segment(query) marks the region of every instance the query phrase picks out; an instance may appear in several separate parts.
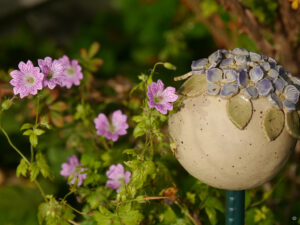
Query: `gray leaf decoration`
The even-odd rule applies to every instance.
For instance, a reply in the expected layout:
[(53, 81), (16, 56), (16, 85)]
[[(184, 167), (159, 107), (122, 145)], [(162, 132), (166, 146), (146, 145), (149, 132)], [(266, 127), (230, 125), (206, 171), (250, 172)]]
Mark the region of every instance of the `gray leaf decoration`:
[(286, 128), (289, 134), (293, 137), (299, 140), (300, 140), (300, 125), (299, 116), (297, 112), (295, 111), (293, 112), (289, 112), (285, 113), (286, 115)]
[(227, 113), (229, 117), (229, 118), (237, 128), (242, 129), (240, 130), (244, 129), (249, 122), (252, 116), (252, 112), (253, 110), (251, 101), (244, 96), (240, 95), (237, 95), (228, 100), (226, 107), (227, 107)]
[(190, 97), (196, 96), (202, 94), (206, 92), (206, 85), (207, 87), (206, 79), (205, 75), (194, 75), (189, 78), (189, 79), (185, 81), (178, 91), (181, 95), (184, 95)]
[(270, 109), (265, 113), (263, 121), (263, 130), (268, 140), (271, 141), (275, 140), (278, 137), (282, 131), (284, 127), (284, 122), (285, 118), (284, 117), (284, 113), (280, 110), (273, 108), (271, 109)]

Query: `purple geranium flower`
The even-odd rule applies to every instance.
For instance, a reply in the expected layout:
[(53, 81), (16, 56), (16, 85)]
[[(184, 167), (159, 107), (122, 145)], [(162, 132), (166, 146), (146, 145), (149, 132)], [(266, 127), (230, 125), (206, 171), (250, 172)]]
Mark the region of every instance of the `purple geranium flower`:
[(127, 122), (127, 116), (124, 114), (122, 114), (121, 110), (118, 110), (114, 111), (111, 118), (111, 123), (108, 119), (105, 114), (101, 113), (99, 114), (97, 118), (94, 119), (95, 126), (97, 130), (97, 134), (100, 135), (104, 136), (108, 139), (110, 139), (115, 142), (120, 137), (118, 136), (127, 134), (126, 128), (127, 130), (128, 126)]
[(62, 85), (62, 84), (64, 77), (64, 64), (58, 60), (53, 60), (52, 62), (52, 58), (48, 57), (47, 56), (44, 60), (40, 59), (38, 59), (38, 63), (40, 68), (41, 68), (42, 73), (46, 76), (44, 78), (43, 85), (44, 87), (48, 86), (51, 90), (52, 89), (57, 85), (63, 86)]
[(122, 185), (126, 184), (130, 181), (131, 173), (128, 171), (124, 171), (124, 169), (123, 165), (119, 164), (115, 165), (111, 165), (109, 169), (106, 173), (106, 176), (110, 179), (106, 182), (106, 186), (107, 186), (112, 189), (116, 189), (118, 193), (119, 191), (119, 187)]
[(18, 66), (20, 70), (15, 70), (10, 73), (13, 79), (9, 82), (14, 86), (13, 90), (15, 95), (20, 94), (20, 98), (22, 98), (29, 95), (29, 94), (36, 95), (38, 90), (41, 90), (43, 87), (42, 83), (44, 78), (44, 76), (41, 72), (39, 67), (34, 67), (33, 63), (29, 60), (28, 60), (26, 64), (24, 62), (20, 62)]
[(86, 168), (83, 168), (76, 155), (73, 155), (67, 159), (67, 163), (63, 163), (61, 167), (62, 167), (62, 170), (60, 172), (61, 175), (67, 178), (68, 177), (72, 176), (74, 178), (69, 182), (72, 184), (74, 184), (77, 180), (77, 186), (81, 186), (83, 182), (86, 178), (86, 173), (83, 172), (86, 171)]
[(78, 86), (80, 83), (80, 81), (83, 77), (83, 75), (81, 71), (82, 69), (77, 60), (75, 60), (69, 61), (71, 60), (67, 57), (69, 56), (64, 56), (58, 60), (64, 65), (64, 70), (63, 75), (64, 73), (64, 78), (62, 82), (62, 86), (66, 86), (69, 90), (73, 84)]
[(175, 88), (173, 87), (168, 87), (164, 90), (164, 85), (162, 81), (158, 79), (157, 83), (153, 82), (149, 85), (148, 86), (148, 90), (147, 94), (148, 98), (149, 99), (148, 104), (150, 108), (155, 108), (160, 112), (163, 114), (167, 114), (167, 111), (173, 109), (173, 105), (172, 103), (176, 101), (178, 97), (175, 93)]

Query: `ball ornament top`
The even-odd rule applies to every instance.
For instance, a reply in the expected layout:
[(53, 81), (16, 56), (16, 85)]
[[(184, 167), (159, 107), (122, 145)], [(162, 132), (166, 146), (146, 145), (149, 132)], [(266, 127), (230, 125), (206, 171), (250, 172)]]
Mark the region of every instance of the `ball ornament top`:
[(191, 67), (192, 71), (174, 79), (179, 80), (187, 79), (178, 91), (181, 96), (181, 101), (178, 111), (171, 116), (169, 122), (169, 132), (176, 146), (176, 157), (186, 170), (201, 181), (215, 187), (232, 190), (237, 190), (253, 188), (269, 180), (277, 174), (285, 164), (295, 145), (296, 139), (300, 139), (300, 125), (298, 111), (299, 107), (300, 79), (293, 76), (288, 72), (272, 58), (243, 49), (237, 48), (232, 50), (223, 49), (212, 53), (209, 57), (193, 61)]

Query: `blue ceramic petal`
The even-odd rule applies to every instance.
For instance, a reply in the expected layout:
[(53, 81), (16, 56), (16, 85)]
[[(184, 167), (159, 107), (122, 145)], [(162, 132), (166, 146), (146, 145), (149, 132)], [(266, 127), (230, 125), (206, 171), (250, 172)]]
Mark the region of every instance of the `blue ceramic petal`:
[(260, 67), (256, 67), (252, 69), (251, 69), (249, 73), (249, 74), (251, 81), (257, 82), (262, 79), (264, 75), (263, 71)]
[(212, 95), (217, 95), (220, 91), (220, 87), (219, 85), (210, 83), (210, 84), (207, 85), (207, 94)]
[(259, 62), (261, 59), (261, 55), (258, 54), (253, 52), (250, 52), (250, 57), (251, 61), (255, 62)]
[(267, 96), (273, 89), (272, 84), (270, 80), (266, 78), (265, 78), (261, 80), (257, 83), (256, 82), (256, 87), (258, 90), (259, 95), (263, 96)]
[(279, 75), (282, 75), (286, 73), (286, 72), (282, 66), (280, 65), (276, 65), (276, 68), (275, 66), (277, 73), (278, 71)]
[(217, 51), (213, 53), (208, 57), (209, 63), (213, 64), (214, 63), (218, 63), (220, 62), (222, 58), (222, 54), (221, 51), (217, 50), (219, 51)]
[(211, 68), (213, 69), (208, 69), (206, 72), (206, 78), (207, 82), (212, 83), (216, 82), (222, 79), (223, 72), (221, 72), (223, 71), (217, 68)]
[[(290, 77), (291, 80), (295, 85), (300, 86), (300, 78), (292, 76), (293, 77)], [(299, 89), (298, 88), (298, 90), (299, 90)]]
[(279, 74), (277, 70), (273, 69), (270, 69), (268, 73), (268, 76), (274, 79), (278, 78)]
[(278, 96), (274, 93), (271, 93), (268, 97), (268, 99), (276, 108), (281, 109), (282, 109), (282, 102)]
[(281, 93), (286, 85), (287, 85), (287, 82), (280, 77), (278, 78), (273, 81), (275, 89), (278, 93)]
[(198, 70), (206, 68), (204, 67), (208, 64), (208, 60), (207, 58), (203, 58), (201, 59), (197, 59), (199, 60), (192, 61), (191, 69), (194, 70)]
[(233, 82), (237, 80), (237, 72), (235, 70), (229, 69), (225, 69), (227, 70), (223, 70), (224, 76), (224, 81), (225, 83), (229, 83)]
[(268, 57), (268, 61), (270, 64), (271, 68), (275, 68), (277, 64), (276, 60), (270, 57)]
[(207, 68), (210, 69), (217, 67), (218, 63), (213, 63)]
[(248, 66), (253, 68), (258, 67), (259, 67), (259, 64), (255, 62), (249, 61), (247, 63)]
[(284, 91), (285, 99), (295, 104), (298, 102), (299, 98), (299, 92), (297, 88), (293, 85), (289, 85), (285, 87)]
[(243, 55), (236, 55), (234, 58), (237, 65), (242, 65), (247, 63), (247, 56)]
[(240, 87), (245, 87), (247, 85), (248, 81), (248, 77), (247, 72), (243, 70), (244, 71), (241, 71), (238, 73), (237, 82)]
[(237, 70), (240, 71), (244, 70), (247, 71), (249, 70), (249, 66), (246, 65), (248, 64), (242, 64), (244, 65), (237, 66)]
[(232, 50), (232, 53), (236, 55), (244, 55), (248, 56), (249, 55), (249, 51), (243, 48), (236, 48)]
[(232, 58), (226, 58), (222, 60), (219, 66), (221, 68), (227, 68), (234, 65), (234, 59)]
[(261, 67), (262, 67), (264, 71), (269, 71), (271, 68), (270, 64), (267, 62), (263, 62), (261, 63)]
[(238, 85), (234, 84), (225, 84), (222, 88), (220, 93), (220, 97), (225, 98), (229, 98), (236, 94), (238, 91)]
[(295, 104), (287, 100), (285, 100), (284, 102), (283, 100), (283, 105), (284, 107), (288, 112), (292, 112), (296, 110), (296, 108)]
[(256, 88), (257, 87), (252, 86), (248, 86), (250, 87), (245, 88), (243, 92), (244, 95), (250, 99), (254, 99), (258, 97), (258, 92)]

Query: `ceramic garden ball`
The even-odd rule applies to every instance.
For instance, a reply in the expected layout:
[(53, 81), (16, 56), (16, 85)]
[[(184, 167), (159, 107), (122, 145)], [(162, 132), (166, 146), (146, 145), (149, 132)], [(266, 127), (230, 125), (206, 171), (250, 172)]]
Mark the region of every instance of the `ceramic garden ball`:
[(191, 62), (192, 71), (187, 74), (177, 78), (177, 80), (187, 79), (178, 91), (181, 95), (179, 110), (171, 116), (169, 122), (169, 132), (176, 146), (176, 157), (185, 169), (192, 175), (201, 181), (214, 187), (230, 190), (240, 190), (254, 188), (270, 180), (283, 168), (294, 149), (297, 139), (300, 139), (300, 133), (299, 116), (297, 111), (299, 107), (300, 79), (293, 76), (288, 72), (272, 58), (261, 55), (242, 49), (237, 48), (233, 50), (218, 50), (208, 57)]

